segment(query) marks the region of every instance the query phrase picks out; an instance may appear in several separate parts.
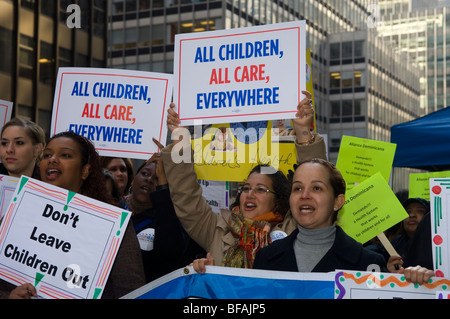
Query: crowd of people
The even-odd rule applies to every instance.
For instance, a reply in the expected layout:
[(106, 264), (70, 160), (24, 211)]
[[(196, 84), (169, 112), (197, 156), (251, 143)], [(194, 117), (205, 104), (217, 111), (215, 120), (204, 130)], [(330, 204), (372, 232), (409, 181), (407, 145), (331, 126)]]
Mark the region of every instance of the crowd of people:
[[(130, 159), (100, 157), (91, 141), (80, 135), (67, 131), (54, 135), (47, 143), (42, 128), (30, 121), (16, 117), (4, 125), (1, 132), (0, 157), (0, 174), (15, 176), (29, 176), (46, 182), (128, 210), (132, 215), (102, 296), (106, 299), (118, 298), (176, 269), (192, 264), (196, 272), (203, 273), (208, 265), (281, 271), (312, 272), (327, 272), (339, 269), (366, 271), (370, 265), (376, 264), (384, 271), (404, 274), (406, 280), (419, 284), (427, 283), (433, 274), (429, 220), (429, 204), (423, 199), (407, 199), (403, 205), (410, 216), (403, 221), (393, 237), (392, 243), (401, 256), (390, 256), (379, 243), (360, 244), (346, 234), (336, 223), (337, 215), (345, 201), (345, 182), (339, 170), (327, 160), (324, 139), (320, 134), (312, 134), (310, 127), (314, 114), (309, 92), (304, 91), (305, 98), (298, 103), (296, 117), (293, 121), (297, 161), (293, 173), (288, 176), (265, 164), (255, 166), (241, 184), (235, 202), (218, 214), (208, 205), (198, 181), (193, 160), (175, 163), (172, 157), (178, 138), (166, 147), (153, 140), (161, 150), (146, 161), (135, 172)], [(0, 279), (0, 297), (5, 298), (28, 299), (39, 294), (30, 282), (17, 287)], [(167, 124), (170, 131), (183, 130), (172, 103), (167, 115)]]

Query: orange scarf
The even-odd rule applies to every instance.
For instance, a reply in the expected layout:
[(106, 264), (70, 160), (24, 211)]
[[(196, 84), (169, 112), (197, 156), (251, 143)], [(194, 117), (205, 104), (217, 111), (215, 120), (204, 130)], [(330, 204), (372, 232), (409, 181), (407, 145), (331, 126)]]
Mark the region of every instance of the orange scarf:
[(244, 218), (240, 212), (238, 207), (234, 207), (228, 223), (231, 232), (237, 240), (235, 244), (228, 249), (225, 253), (222, 263), (223, 266), (241, 268), (252, 268), (255, 255), (257, 251), (271, 243), (271, 240), (269, 234), (272, 227), (283, 220), (283, 216), (277, 213), (270, 212), (257, 217), (253, 219)]

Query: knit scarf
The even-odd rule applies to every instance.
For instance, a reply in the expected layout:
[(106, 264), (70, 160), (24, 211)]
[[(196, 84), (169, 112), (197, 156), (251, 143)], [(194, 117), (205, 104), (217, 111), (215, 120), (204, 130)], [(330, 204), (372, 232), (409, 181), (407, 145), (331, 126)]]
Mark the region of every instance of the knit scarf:
[(283, 220), (283, 216), (277, 213), (270, 212), (257, 217), (253, 219), (244, 218), (239, 209), (239, 207), (234, 207), (228, 222), (228, 225), (232, 234), (237, 239), (234, 245), (229, 248), (225, 253), (222, 262), (222, 266), (241, 268), (252, 268), (255, 255), (257, 251), (271, 243), (269, 232), (272, 227)]

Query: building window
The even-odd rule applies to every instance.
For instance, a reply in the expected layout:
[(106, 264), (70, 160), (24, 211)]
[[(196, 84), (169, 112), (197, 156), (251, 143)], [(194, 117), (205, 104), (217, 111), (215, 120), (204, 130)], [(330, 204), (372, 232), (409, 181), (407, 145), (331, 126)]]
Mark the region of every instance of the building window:
[(340, 59), (340, 43), (333, 43), (331, 44), (330, 45), (330, 60)]
[(54, 0), (48, 0), (46, 1), (45, 2), (45, 6), (43, 3), (41, 6), (41, 13), (51, 18), (53, 18), (56, 12), (56, 1)]
[(340, 88), (340, 81), (341, 77), (340, 72), (333, 72), (331, 73), (330, 74), (330, 89)]
[(34, 67), (33, 69), (34, 64), (35, 54), (35, 40), (31, 37), (21, 34), (20, 35), (19, 58), (19, 76), (31, 79), (33, 77)]
[(353, 72), (351, 71), (345, 71), (341, 72), (341, 82), (342, 88), (349, 88), (353, 86)]
[(364, 42), (365, 41), (361, 40), (359, 41), (355, 41), (354, 44), (354, 56), (357, 57), (364, 57), (365, 55), (364, 44), (363, 46)]
[(122, 0), (112, 0), (111, 10), (113, 15), (122, 14), (123, 14), (124, 10), (124, 1)]
[(33, 10), (35, 5), (35, 0), (21, 0), (21, 6), (28, 9)]
[(359, 92), (364, 91), (365, 83), (365, 71), (361, 70), (357, 70), (353, 71), (349, 71), (335, 72), (330, 73), (330, 94), (335, 94), (340, 93), (340, 88), (342, 88), (342, 93), (349, 93), (353, 91), (352, 87), (355, 87), (355, 92)]
[(52, 84), (55, 76), (54, 71), (55, 61), (53, 45), (47, 42), (41, 41), (40, 44), (39, 72), (39, 78), (40, 82), (47, 84)]
[(73, 66), (72, 50), (61, 47), (59, 49), (59, 67), (69, 67)]
[(12, 73), (12, 70), (12, 32), (9, 30), (2, 27), (0, 27), (0, 57), (2, 57), (0, 60), (0, 72)]
[(342, 59), (352, 58), (353, 56), (353, 46), (353, 42), (343, 42), (342, 45)]

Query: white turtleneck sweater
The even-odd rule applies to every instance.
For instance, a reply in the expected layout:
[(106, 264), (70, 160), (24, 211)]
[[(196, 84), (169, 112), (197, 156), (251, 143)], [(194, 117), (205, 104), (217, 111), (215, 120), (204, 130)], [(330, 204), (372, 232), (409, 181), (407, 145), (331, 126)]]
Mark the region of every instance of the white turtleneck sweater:
[(336, 229), (335, 225), (323, 228), (315, 229), (306, 229), (299, 225), (298, 228), (299, 232), (294, 242), (294, 249), (299, 273), (300, 272), (311, 272), (317, 264), (332, 246), (335, 239)]

